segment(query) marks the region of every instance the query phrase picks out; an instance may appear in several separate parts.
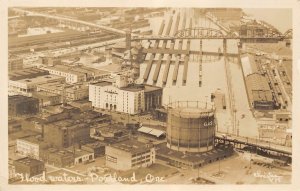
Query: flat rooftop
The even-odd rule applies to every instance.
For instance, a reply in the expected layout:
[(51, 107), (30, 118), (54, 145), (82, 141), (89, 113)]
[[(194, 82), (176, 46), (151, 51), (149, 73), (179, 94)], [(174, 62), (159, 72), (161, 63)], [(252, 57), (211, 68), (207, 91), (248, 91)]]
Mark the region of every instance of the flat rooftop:
[(35, 67), (30, 67), (32, 68), (26, 68), (21, 70), (10, 72), (9, 73), (9, 79), (13, 78), (17, 78), (28, 75), (40, 75), (38, 74), (42, 75), (49, 74), (49, 72), (45, 70), (40, 69)]
[(114, 84), (112, 82), (102, 81), (99, 82), (91, 84), (92, 85), (104, 87), (107, 86)]
[(35, 136), (31, 136), (18, 139), (24, 141), (35, 144), (37, 144), (41, 147), (39, 148), (45, 148), (47, 145), (47, 143), (43, 141), (43, 140), (41, 136), (42, 135), (39, 135)]
[(106, 71), (97, 69), (88, 67), (81, 65), (53, 65), (55, 66), (50, 66), (45, 68), (48, 69), (60, 71), (68, 73), (71, 73), (77, 75), (84, 75), (86, 74), (98, 76), (97, 75), (107, 74), (110, 72)]
[(85, 147), (94, 148), (92, 149), (102, 147), (108, 145), (105, 143), (101, 142), (97, 141), (99, 142), (89, 143), (81, 146)]
[(60, 96), (60, 95), (53, 93), (42, 91), (37, 91), (39, 92), (34, 92), (33, 95), (33, 97), (38, 98), (47, 98)]
[(15, 162), (13, 163), (19, 163), (23, 164), (27, 166), (33, 167), (39, 165), (44, 164), (44, 162), (42, 162), (42, 161), (27, 157), (23, 158), (13, 161)]
[(60, 65), (56, 65), (52, 66), (46, 67), (46, 71), (48, 69), (50, 70), (54, 70), (63, 72), (72, 74), (77, 75), (84, 75), (84, 73), (82, 72), (72, 70), (70, 66)]
[(232, 145), (220, 145), (216, 146), (213, 150), (201, 153), (191, 153), (187, 152), (185, 153), (180, 151), (176, 151), (168, 148), (165, 143), (164, 143), (157, 145), (157, 155), (161, 155), (165, 157), (167, 157), (171, 159), (175, 159), (181, 161), (195, 163), (203, 162), (207, 160), (209, 160), (213, 158), (217, 158), (218, 156), (219, 155), (223, 157), (224, 155), (222, 154), (233, 147)]
[(17, 82), (22, 83), (29, 85), (41, 84), (46, 83), (49, 81), (56, 80), (62, 80), (66, 78), (64, 77), (53, 75), (43, 75), (45, 76), (40, 76), (33, 78), (27, 78), (19, 80), (16, 80)]
[(51, 83), (47, 83), (39, 85), (39, 87), (52, 90), (63, 90), (65, 88), (66, 91), (68, 92), (72, 92), (78, 90), (87, 90), (88, 88), (87, 84), (86, 83), (74, 84), (67, 84), (60, 82), (49, 82)]
[(72, 152), (72, 154), (75, 150), (74, 156), (76, 157), (74, 158), (79, 157), (86, 155), (93, 154), (93, 152), (91, 152), (84, 150), (76, 148), (74, 149), (73, 147), (69, 147), (68, 149), (67, 147), (67, 151)]
[(22, 95), (14, 95), (12, 96), (8, 96), (8, 101), (11, 102), (24, 102), (37, 100), (36, 98), (24, 96)]
[(128, 140), (127, 140), (110, 145), (109, 146), (126, 152), (130, 152), (132, 154), (143, 152), (144, 152), (148, 150), (152, 147), (151, 143), (149, 148), (149, 144), (146, 144), (138, 141), (136, 140), (130, 139)]
[(162, 88), (160, 87), (155, 86), (146, 84), (139, 84), (135, 85), (129, 85), (126, 87), (121, 88), (119, 89), (128, 91), (137, 92), (143, 90), (145, 91), (145, 93), (154, 91), (158, 90), (162, 90)]

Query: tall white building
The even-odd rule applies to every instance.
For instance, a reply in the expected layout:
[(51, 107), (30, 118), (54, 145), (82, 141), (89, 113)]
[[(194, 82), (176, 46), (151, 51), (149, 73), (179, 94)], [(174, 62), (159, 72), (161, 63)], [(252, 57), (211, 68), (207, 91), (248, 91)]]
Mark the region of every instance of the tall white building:
[(113, 82), (106, 82), (104, 81), (89, 85), (89, 101), (91, 101), (93, 107), (105, 109), (132, 114), (136, 114), (145, 110), (144, 95), (144, 88), (140, 87), (141, 86), (128, 85), (127, 81), (127, 77), (119, 75), (116, 78), (116, 82), (112, 83)]

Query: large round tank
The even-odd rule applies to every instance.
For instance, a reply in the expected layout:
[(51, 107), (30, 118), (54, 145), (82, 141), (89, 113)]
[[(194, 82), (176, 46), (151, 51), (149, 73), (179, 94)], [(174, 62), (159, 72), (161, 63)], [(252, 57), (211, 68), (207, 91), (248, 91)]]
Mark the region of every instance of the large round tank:
[(205, 152), (213, 149), (214, 145), (215, 125), (214, 111), (213, 108), (208, 108), (207, 105), (200, 107), (197, 101), (196, 107), (195, 105), (190, 104), (190, 102), (186, 102), (186, 104), (178, 104), (174, 106), (169, 107), (168, 111), (167, 132), (167, 146), (171, 149), (179, 151), (196, 152)]

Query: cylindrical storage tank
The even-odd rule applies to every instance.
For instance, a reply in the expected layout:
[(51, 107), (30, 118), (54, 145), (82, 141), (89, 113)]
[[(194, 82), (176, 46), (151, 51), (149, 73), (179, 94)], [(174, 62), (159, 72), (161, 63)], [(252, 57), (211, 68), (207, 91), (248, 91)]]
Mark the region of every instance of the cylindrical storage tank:
[(171, 149), (178, 151), (189, 152), (205, 152), (213, 149), (214, 145), (215, 127), (215, 123), (214, 110), (212, 109), (196, 107), (179, 107), (168, 108), (167, 134), (167, 146)]

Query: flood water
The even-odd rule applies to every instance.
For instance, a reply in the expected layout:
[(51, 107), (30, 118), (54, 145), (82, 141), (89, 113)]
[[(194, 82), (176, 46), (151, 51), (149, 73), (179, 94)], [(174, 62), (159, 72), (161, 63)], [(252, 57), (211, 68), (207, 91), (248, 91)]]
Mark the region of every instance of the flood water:
[[(199, 55), (190, 55), (190, 60), (188, 64), (188, 70), (187, 81), (184, 86), (182, 82), (184, 66), (182, 62), (179, 66), (178, 76), (176, 84), (173, 84), (172, 78), (175, 65), (175, 62), (171, 63), (168, 76), (167, 82), (165, 86), (163, 86), (162, 80), (166, 61), (162, 62), (161, 68), (159, 73), (157, 82), (153, 84), (153, 77), (156, 66), (156, 61), (153, 62), (148, 79), (146, 83), (149, 84), (164, 87), (163, 93), (163, 105), (176, 101), (195, 101), (210, 102), (211, 93), (214, 93), (218, 88), (225, 94), (227, 107), (228, 109), (217, 112), (218, 124), (219, 131), (236, 134), (238, 129), (233, 130), (229, 101), (227, 79), (225, 67), (224, 57), (218, 58), (207, 58), (203, 57), (202, 68), (202, 86), (199, 88), (199, 72), (200, 68)], [(256, 137), (258, 134), (256, 121), (253, 117), (248, 104), (246, 90), (244, 84), (242, 71), (237, 61), (237, 58), (229, 60), (230, 69), (232, 86), (237, 118), (236, 124), (239, 124), (239, 135)], [(179, 31), (182, 26), (183, 14), (186, 13), (186, 28), (188, 28), (190, 18), (193, 18), (193, 27), (200, 27), (219, 28), (215, 24), (200, 16), (196, 17), (194, 12), (189, 10), (181, 9), (176, 11), (174, 15), (172, 11), (165, 14), (164, 18), (150, 18), (150, 27), (157, 35), (162, 19), (165, 19), (165, 26), (163, 34), (165, 34), (170, 15), (173, 15), (173, 22), (170, 34), (173, 34), (174, 27), (177, 15), (175, 15), (179, 12), (181, 16), (180, 20)], [(218, 48), (223, 51), (223, 40), (202, 40), (202, 47), (203, 51), (218, 52)], [(227, 44), (227, 53), (238, 53), (237, 41), (231, 39)], [(191, 50), (200, 51), (200, 40), (191, 40)], [(142, 80), (148, 61), (145, 61), (140, 68), (140, 80)], [(178, 49), (179, 40), (176, 40), (174, 49)], [(183, 40), (183, 49), (186, 49), (187, 40)], [(242, 119), (240, 116), (244, 114), (246, 117)], [(156, 55), (154, 60), (158, 60), (158, 55)], [(166, 54), (162, 60), (166, 60)], [(158, 45), (162, 47), (162, 42)], [(170, 42), (166, 45), (170, 47)], [(172, 60), (175, 60), (174, 55)]]

